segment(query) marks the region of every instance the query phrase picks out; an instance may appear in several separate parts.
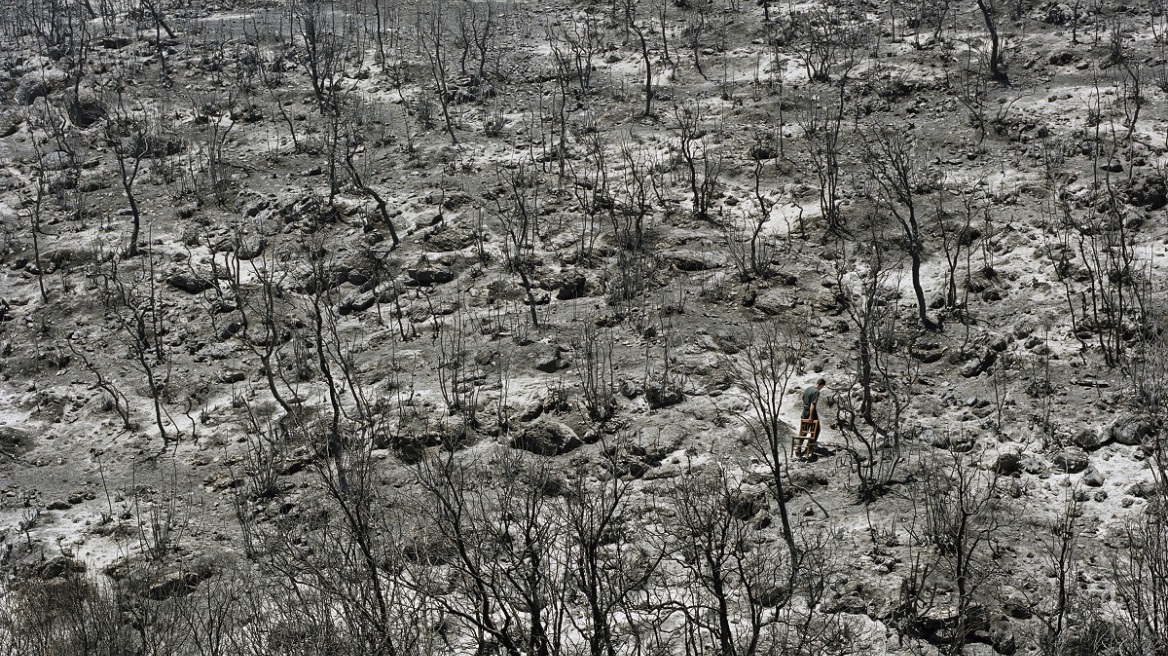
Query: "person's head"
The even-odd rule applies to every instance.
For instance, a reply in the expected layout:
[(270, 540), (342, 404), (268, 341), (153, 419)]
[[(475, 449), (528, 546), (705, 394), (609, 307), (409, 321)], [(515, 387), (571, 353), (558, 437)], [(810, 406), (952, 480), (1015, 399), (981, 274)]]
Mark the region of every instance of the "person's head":
[(826, 381), (825, 379), (821, 377), (816, 381), (816, 385), (817, 389), (821, 389), (825, 387), (826, 385)]

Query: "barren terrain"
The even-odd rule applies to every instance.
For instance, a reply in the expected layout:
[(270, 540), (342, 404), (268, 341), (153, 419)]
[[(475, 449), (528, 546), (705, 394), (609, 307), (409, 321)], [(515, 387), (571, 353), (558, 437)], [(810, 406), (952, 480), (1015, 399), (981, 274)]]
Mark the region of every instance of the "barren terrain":
[[(1168, 646), (1165, 265), (1168, 248), (1168, 9), (1158, 1), (923, 0), (919, 3), (626, 0), (545, 4), (486, 0), (225, 2), (9, 0), (0, 16), (0, 653), (7, 654), (784, 654), (1154, 654)], [(822, 433), (810, 459), (791, 455), (804, 388), (823, 377)]]

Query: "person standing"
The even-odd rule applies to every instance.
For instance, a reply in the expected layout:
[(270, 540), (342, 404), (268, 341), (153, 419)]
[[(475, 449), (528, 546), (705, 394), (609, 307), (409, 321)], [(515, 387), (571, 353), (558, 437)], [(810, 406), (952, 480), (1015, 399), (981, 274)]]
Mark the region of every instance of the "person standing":
[[(825, 379), (821, 377), (817, 380), (815, 385), (808, 386), (804, 389), (802, 398), (803, 403), (801, 419), (810, 419), (816, 421), (814, 437), (816, 441), (819, 437), (820, 427), (817, 407), (820, 396), (820, 392), (826, 385)], [(807, 456), (811, 456), (813, 447), (808, 443), (804, 450), (796, 455)]]

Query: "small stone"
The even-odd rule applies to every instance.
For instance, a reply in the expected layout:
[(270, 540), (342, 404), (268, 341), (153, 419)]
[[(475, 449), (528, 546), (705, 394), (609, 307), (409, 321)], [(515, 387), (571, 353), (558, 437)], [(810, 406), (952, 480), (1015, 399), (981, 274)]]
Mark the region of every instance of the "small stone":
[(1094, 466), (1087, 468), (1083, 475), (1082, 482), (1085, 486), (1093, 487), (1101, 487), (1105, 481), (1104, 475), (1097, 470)]
[(1089, 463), (1089, 459), (1087, 453), (1078, 447), (1067, 447), (1051, 455), (1050, 459), (1055, 468), (1063, 473), (1077, 473), (1086, 469)]

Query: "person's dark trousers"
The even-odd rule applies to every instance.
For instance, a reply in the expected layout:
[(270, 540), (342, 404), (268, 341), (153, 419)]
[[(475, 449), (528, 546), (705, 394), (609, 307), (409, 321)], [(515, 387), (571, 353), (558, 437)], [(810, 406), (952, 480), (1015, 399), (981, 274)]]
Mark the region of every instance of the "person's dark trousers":
[[(817, 408), (810, 411), (810, 416), (808, 416), (808, 411), (804, 410), (801, 419), (810, 419), (814, 420), (818, 422), (819, 421), (818, 413)], [(821, 425), (818, 423), (816, 425), (814, 438), (818, 439), (820, 432)]]

